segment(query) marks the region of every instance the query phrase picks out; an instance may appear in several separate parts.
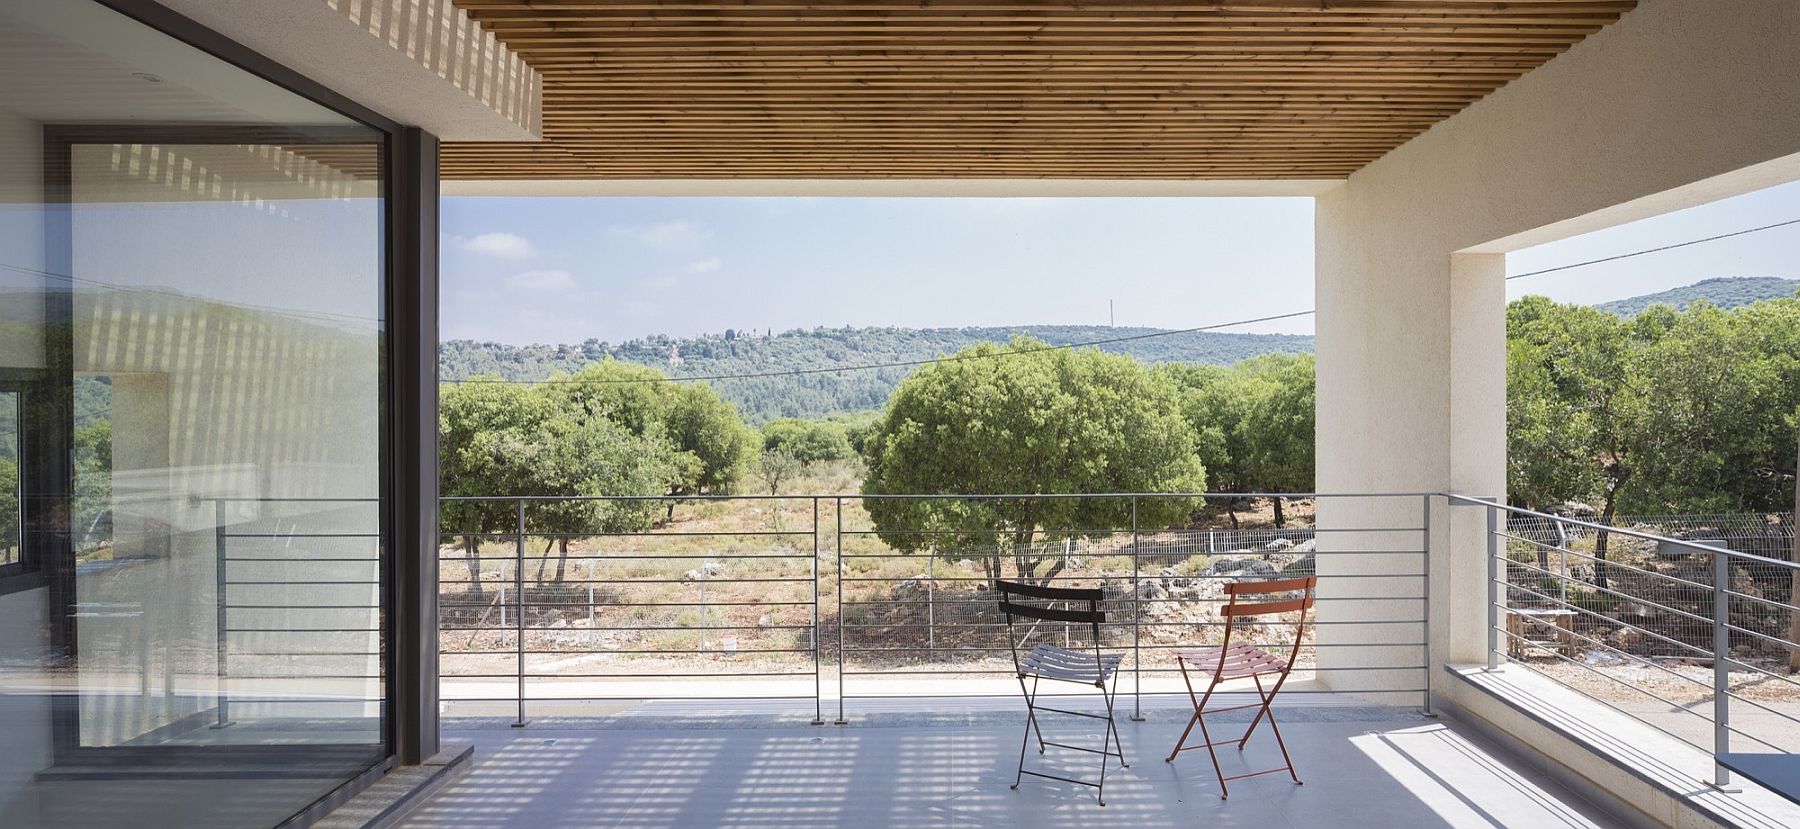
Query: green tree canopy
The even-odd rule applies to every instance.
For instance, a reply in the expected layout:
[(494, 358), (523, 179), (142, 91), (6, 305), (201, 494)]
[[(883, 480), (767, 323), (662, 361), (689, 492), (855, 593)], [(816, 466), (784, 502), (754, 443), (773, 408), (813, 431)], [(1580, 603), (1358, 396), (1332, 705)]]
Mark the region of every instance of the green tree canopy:
[[(957, 352), (957, 359), (923, 366), (897, 388), (867, 444), (864, 492), (869, 495), (1196, 492), (1205, 489), (1205, 471), (1195, 453), (1195, 432), (1180, 413), (1174, 384), (1128, 357), (1107, 355), (1093, 350), (1043, 350), (1042, 344), (1022, 337), (1006, 347), (984, 344)], [(947, 499), (872, 499), (866, 504), (882, 539), (897, 550), (963, 554), (962, 549), (993, 552), (984, 558), (991, 579), (999, 576), (1003, 549), (1012, 551), (1021, 578), (1050, 578), (1061, 565), (1039, 574), (1043, 560), (1030, 554), (1032, 542), (1129, 526), (1132, 502), (1126, 498), (1065, 498)], [(1152, 528), (1186, 520), (1195, 504), (1183, 499), (1145, 499), (1139, 506), (1139, 525)]]
[[(1311, 354), (1271, 354), (1248, 359), (1228, 368), (1202, 365), (1166, 365), (1156, 369), (1180, 388), (1180, 410), (1196, 432), (1197, 452), (1206, 468), (1213, 492), (1311, 492), (1315, 481), (1315, 361)], [(1281, 499), (1275, 499), (1277, 525), (1285, 525)]]
[[(611, 419), (568, 406), (568, 398), (547, 388), (496, 382), (472, 382), (445, 387), (440, 396), (440, 489), (445, 496), (499, 497), (566, 497), (662, 495), (682, 481), (684, 455), (659, 431), (642, 435)], [(662, 507), (654, 501), (570, 501), (529, 502), (526, 519), (527, 532), (565, 534), (632, 531), (650, 527)], [(472, 576), (479, 573), (479, 536), (517, 530), (517, 503), (503, 500), (449, 501), (443, 506), (442, 523), (446, 535), (463, 535)], [(561, 581), (566, 571), (567, 536), (562, 534), (556, 578)]]
[(542, 387), (560, 409), (582, 419), (605, 418), (646, 439), (666, 438), (681, 455), (677, 460), (679, 475), (669, 490), (672, 494), (726, 493), (741, 476), (756, 450), (756, 437), (731, 404), (721, 399), (710, 385), (703, 383), (675, 383), (657, 369), (610, 360), (588, 365), (571, 375), (558, 375)]
[(853, 456), (854, 452), (845, 423), (828, 420), (806, 420), (786, 418), (770, 422), (762, 428), (762, 451), (781, 451), (804, 463), (842, 460)]

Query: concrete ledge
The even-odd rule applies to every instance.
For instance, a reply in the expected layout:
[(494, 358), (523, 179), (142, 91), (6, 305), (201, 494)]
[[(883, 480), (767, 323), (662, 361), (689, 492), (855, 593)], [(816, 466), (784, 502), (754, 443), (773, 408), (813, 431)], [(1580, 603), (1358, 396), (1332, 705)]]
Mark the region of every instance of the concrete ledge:
[(395, 825), (409, 812), (441, 788), (459, 777), (469, 769), (474, 746), (467, 744), (446, 744), (443, 750), (418, 766), (406, 766), (395, 769), (317, 822), (311, 825), (317, 829), (383, 829)]
[(1709, 785), (1713, 767), (1710, 754), (1524, 667), (1508, 666), (1489, 673), (1482, 666), (1450, 665), (1445, 669), (1454, 679), (1441, 688), (1446, 709), (1453, 716), (1515, 750), (1586, 797), (1628, 821), (1641, 825), (1702, 829), (1717, 827), (1755, 827), (1765, 829), (1800, 826), (1800, 808), (1752, 784), (1739, 791), (1723, 791)]

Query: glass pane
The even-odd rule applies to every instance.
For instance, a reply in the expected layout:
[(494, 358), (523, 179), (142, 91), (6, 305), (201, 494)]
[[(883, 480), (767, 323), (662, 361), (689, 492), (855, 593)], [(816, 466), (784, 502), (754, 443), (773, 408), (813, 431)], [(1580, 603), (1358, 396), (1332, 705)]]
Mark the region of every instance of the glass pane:
[(383, 135), (87, 0), (0, 0), (0, 191), (0, 701), (0, 826), (272, 826), (387, 757), (381, 599), (385, 244)]
[(16, 392), (0, 391), (0, 567), (18, 564), (21, 539), (21, 520), (19, 494), (18, 439), (18, 396)]

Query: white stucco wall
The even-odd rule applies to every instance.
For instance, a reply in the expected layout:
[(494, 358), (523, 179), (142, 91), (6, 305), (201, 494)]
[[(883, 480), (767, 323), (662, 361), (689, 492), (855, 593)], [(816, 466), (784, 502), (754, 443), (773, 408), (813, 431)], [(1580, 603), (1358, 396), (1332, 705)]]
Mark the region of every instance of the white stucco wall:
[[(1647, 0), (1616, 24), (1382, 158), (1317, 198), (1318, 488), (1324, 492), (1451, 490), (1490, 496), (1504, 491), (1504, 252), (1800, 178), (1800, 5), (1789, 0)], [(1441, 503), (1433, 522), (1433, 649), (1437, 661), (1477, 661), (1485, 652), (1485, 567), (1481, 509), (1445, 509)], [(1327, 501), (1319, 509), (1323, 528), (1368, 520), (1351, 505)], [(1351, 628), (1322, 629), (1321, 641), (1355, 639)], [(1321, 660), (1366, 658), (1363, 648), (1323, 653)], [(1348, 571), (1324, 555), (1322, 573)]]

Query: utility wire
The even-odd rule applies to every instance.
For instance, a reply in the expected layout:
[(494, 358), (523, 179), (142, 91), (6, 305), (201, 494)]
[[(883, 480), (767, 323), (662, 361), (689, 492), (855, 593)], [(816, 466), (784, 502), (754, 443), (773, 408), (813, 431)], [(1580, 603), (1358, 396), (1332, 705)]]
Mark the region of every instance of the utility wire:
[[(1049, 351), (1091, 347), (1210, 331), (1250, 324), (1296, 318), (1315, 314), (1317, 310), (1306, 310), (1204, 326), (1018, 350), (972, 355), (953, 355), (937, 358), (844, 366), (748, 373), (652, 378), (623, 378), (599, 380), (578, 380), (574, 378), (554, 378), (542, 380), (511, 380), (491, 378), (471, 378), (451, 383), (479, 383), (533, 385), (576, 383), (591, 383), (601, 385), (772, 378), (920, 366), (936, 363), (995, 358)], [(1504, 278), (1509, 281), (1556, 272), (1571, 270), (1800, 224), (1800, 217), (1770, 224), (1682, 242), (1512, 275)]]
[[(539, 385), (576, 383), (601, 385), (775, 378), (922, 366), (930, 364), (994, 358), (1043, 352), (1093, 347), (1205, 332), (1251, 324), (1284, 320), (1313, 315), (1316, 310), (1305, 310), (1202, 326), (984, 354), (956, 355), (924, 359), (878, 363), (762, 372), (651, 378), (622, 378), (598, 380), (580, 380), (573, 378), (555, 378), (540, 380), (509, 380), (497, 378), (472, 378), (452, 383)], [(1800, 217), (1770, 224), (1667, 245), (1506, 276), (1509, 281), (1586, 267), (1800, 224)], [(169, 290), (150, 287), (134, 288), (14, 265), (0, 264), (0, 269), (103, 288), (161, 294), (192, 300), (201, 299)], [(252, 310), (261, 310), (289, 316), (339, 321), (380, 322), (368, 317), (233, 303), (227, 303)]]
[(1573, 269), (1686, 247), (1783, 227), (1800, 224), (1800, 217), (1771, 224), (1653, 248), (1527, 272), (1506, 277), (1508, 281)]
[(474, 378), (451, 382), (470, 383), (532, 385), (569, 384), (598, 385), (770, 378), (918, 366), (939, 363), (986, 359), (1098, 346), (1209, 331), (1249, 324), (1276, 321), (1312, 315), (1315, 311), (1307, 310), (1177, 330), (1159, 331), (1140, 334), (1032, 348), (1002, 351), (984, 354), (968, 354), (904, 361), (749, 373), (649, 378), (612, 378), (597, 380), (586, 380), (569, 377), (540, 380), (508, 380), (501, 378)]

